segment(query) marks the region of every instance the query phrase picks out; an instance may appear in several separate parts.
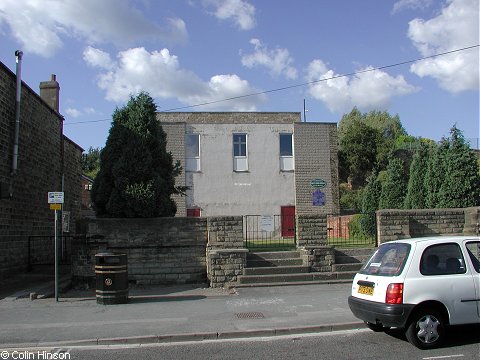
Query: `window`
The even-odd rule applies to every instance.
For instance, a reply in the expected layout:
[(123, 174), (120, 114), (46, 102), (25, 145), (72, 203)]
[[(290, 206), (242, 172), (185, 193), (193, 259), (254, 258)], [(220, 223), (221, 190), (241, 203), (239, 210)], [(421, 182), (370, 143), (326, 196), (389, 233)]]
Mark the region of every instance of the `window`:
[(388, 276), (397, 276), (402, 272), (406, 262), (406, 260), (411, 248), (409, 244), (397, 243), (388, 244), (388, 243), (378, 248), (378, 249), (360, 271), (361, 274), (369, 275)]
[(422, 258), (420, 264), (420, 272), (424, 275), (428, 276), (433, 275), (444, 275), (461, 274), (466, 272), (465, 263), (461, 250), (458, 244), (450, 243), (448, 244), (434, 245), (427, 248), (422, 255)]
[(84, 186), (85, 190), (91, 191), (92, 189), (92, 184), (85, 184)]
[(248, 171), (248, 163), (247, 138), (247, 134), (243, 133), (237, 133), (233, 135), (233, 151), (234, 171)]
[(186, 134), (185, 142), (186, 152), (186, 172), (196, 172), (200, 171), (200, 134)]
[(470, 242), (466, 243), (467, 251), (471, 260), (475, 270), (478, 273), (480, 273), (480, 242)]
[(280, 155), (280, 171), (294, 171), (293, 145), (293, 134), (289, 133), (279, 133)]

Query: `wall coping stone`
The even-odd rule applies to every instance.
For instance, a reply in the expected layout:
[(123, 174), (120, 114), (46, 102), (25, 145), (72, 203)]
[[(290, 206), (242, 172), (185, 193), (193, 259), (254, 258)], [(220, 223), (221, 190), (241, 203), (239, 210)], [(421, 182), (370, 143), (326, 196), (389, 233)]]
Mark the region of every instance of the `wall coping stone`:
[(211, 254), (215, 254), (232, 253), (247, 253), (250, 251), (247, 249), (242, 249), (238, 248), (240, 249), (207, 249), (207, 251)]

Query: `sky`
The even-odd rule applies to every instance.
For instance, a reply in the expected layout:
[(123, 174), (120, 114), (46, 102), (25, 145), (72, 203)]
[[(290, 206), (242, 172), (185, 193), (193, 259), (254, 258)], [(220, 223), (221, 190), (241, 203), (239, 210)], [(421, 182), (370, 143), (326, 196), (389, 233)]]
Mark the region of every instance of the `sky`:
[(0, 60), (15, 73), (15, 50), (23, 50), (22, 79), (36, 92), (41, 81), (48, 81), (53, 73), (60, 84), (60, 112), (64, 117), (64, 134), (85, 149), (105, 146), (113, 112), (140, 91), (146, 91), (154, 98), (158, 111), (241, 111), (300, 112), (305, 122), (337, 122), (355, 106), (363, 112), (379, 110), (398, 116), (409, 135), (439, 140), (448, 134), (454, 123), (477, 149), (479, 135), (479, 0), (150, 0), (0, 0)]

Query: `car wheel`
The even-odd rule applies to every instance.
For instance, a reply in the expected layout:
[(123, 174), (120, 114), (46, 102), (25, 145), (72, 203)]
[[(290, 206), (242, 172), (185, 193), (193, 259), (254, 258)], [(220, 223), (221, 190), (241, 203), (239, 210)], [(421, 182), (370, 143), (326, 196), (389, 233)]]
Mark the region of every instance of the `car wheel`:
[(389, 327), (384, 327), (383, 325), (374, 323), (366, 322), (365, 321), (365, 325), (371, 330), (375, 332), (382, 332), (389, 329)]
[(445, 333), (445, 321), (442, 315), (438, 311), (425, 309), (415, 313), (405, 332), (406, 337), (410, 343), (420, 349), (432, 349), (437, 347), (444, 341)]

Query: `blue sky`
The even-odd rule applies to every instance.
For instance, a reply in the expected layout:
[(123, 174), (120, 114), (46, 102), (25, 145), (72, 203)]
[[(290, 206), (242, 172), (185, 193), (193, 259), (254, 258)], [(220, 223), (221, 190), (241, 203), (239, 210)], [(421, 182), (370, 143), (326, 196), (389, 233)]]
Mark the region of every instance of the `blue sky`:
[[(37, 92), (39, 82), (49, 80), (51, 74), (56, 74), (61, 87), (60, 111), (65, 117), (65, 134), (85, 149), (105, 146), (113, 110), (126, 104), (130, 95), (144, 89), (154, 97), (159, 111), (287, 111), (302, 112), (305, 98), (308, 122), (337, 122), (356, 105), (361, 111), (382, 110), (398, 115), (409, 134), (439, 140), (455, 123), (468, 139), (479, 139), (479, 0), (173, 0), (0, 0), (0, 60), (15, 72), (15, 49), (23, 50), (22, 79)], [(375, 70), (382, 67), (472, 46), (478, 47), (417, 62)], [(353, 73), (348, 77), (330, 78)], [(261, 95), (241, 97), (250, 94)]]

